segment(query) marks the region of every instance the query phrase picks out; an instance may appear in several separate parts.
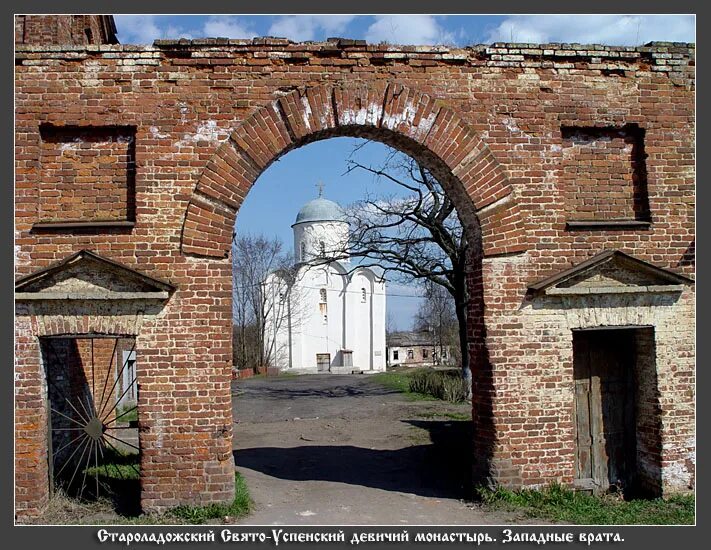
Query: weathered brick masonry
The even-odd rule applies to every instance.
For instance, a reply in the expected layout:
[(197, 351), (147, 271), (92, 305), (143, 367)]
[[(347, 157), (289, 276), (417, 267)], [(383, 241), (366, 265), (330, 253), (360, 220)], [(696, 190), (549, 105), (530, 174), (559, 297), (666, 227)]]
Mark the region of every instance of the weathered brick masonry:
[[(18, 302), (16, 313), (16, 513), (37, 514), (47, 501), (46, 384), (38, 337), (50, 334), (112, 334), (137, 337), (143, 509), (156, 511), (176, 504), (224, 501), (233, 497), (232, 416), (230, 395), (231, 347), (231, 275), (229, 246), (235, 214), (254, 181), (279, 156), (310, 141), (336, 136), (366, 136), (394, 145), (430, 166), (453, 196), (476, 246), (471, 259), (471, 351), (474, 367), (475, 472), (507, 486), (573, 482), (575, 455), (573, 330), (605, 326), (654, 327), (637, 340), (655, 348), (656, 387), (645, 387), (640, 396), (641, 432), (660, 436), (639, 436), (639, 468), (664, 493), (689, 490), (694, 485), (694, 285), (661, 294), (610, 293), (538, 296), (528, 286), (611, 248), (690, 277), (694, 272), (694, 45), (661, 43), (635, 48), (571, 45), (498, 44), (465, 48), (376, 46), (348, 40), (295, 44), (283, 39), (158, 41), (151, 46), (111, 45), (50, 45), (51, 40), (20, 39), (16, 51), (16, 274), (23, 277), (84, 248), (177, 287), (165, 305), (144, 313), (110, 302), (76, 313), (52, 303), (44, 313)], [(659, 421), (659, 429), (645, 428), (644, 421)]]

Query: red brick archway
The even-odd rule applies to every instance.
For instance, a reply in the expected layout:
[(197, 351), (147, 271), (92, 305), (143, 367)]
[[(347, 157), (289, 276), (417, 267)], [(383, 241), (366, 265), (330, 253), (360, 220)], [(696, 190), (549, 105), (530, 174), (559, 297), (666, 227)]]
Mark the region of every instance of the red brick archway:
[[(143, 509), (160, 511), (175, 505), (226, 502), (233, 497), (230, 311), (231, 270), (229, 251), (233, 222), (243, 199), (260, 174), (281, 155), (308, 142), (338, 136), (361, 136), (387, 143), (426, 163), (442, 183), (477, 242), (470, 280), (472, 361), (475, 366), (474, 455), (491, 459), (479, 473), (509, 487), (575, 482), (576, 441), (573, 331), (628, 326), (654, 327), (654, 341), (646, 343), (655, 359), (635, 372), (656, 371), (659, 407), (653, 402), (654, 387), (641, 388), (639, 411), (660, 410), (644, 418), (660, 438), (640, 438), (637, 465), (664, 493), (690, 490), (695, 485), (694, 290), (691, 284), (658, 284), (673, 277), (659, 268), (693, 275), (695, 264), (694, 185), (694, 45), (658, 43), (632, 48), (597, 46), (500, 44), (463, 48), (375, 45), (349, 40), (296, 44), (284, 39), (159, 41), (150, 46), (112, 45), (110, 19), (46, 16), (16, 18), (15, 83), (15, 276), (45, 274), (55, 287), (35, 285), (15, 307), (15, 473), (17, 515), (37, 515), (47, 501), (46, 374), (38, 350), (44, 327), (62, 326), (65, 333), (135, 334), (139, 353), (139, 412)], [(118, 301), (111, 282), (91, 268), (77, 275), (67, 261), (83, 250), (102, 257), (109, 271), (123, 270), (132, 291)], [(86, 277), (96, 282), (95, 310), (77, 309), (58, 280), (57, 261), (83, 297)], [(607, 250), (623, 252), (650, 265), (609, 261)], [(142, 301), (161, 301), (150, 309), (137, 306), (135, 293)], [(143, 275), (159, 286), (145, 294)], [(617, 293), (608, 282), (634, 287)], [(61, 40), (74, 45), (46, 47)]]
[(480, 225), (484, 255), (520, 252), (526, 249), (524, 224), (506, 175), (482, 140), (454, 111), (439, 101), (415, 89), (393, 83), (376, 83), (369, 85), (347, 86), (321, 86), (295, 90), (258, 109), (233, 131), (229, 139), (221, 145), (204, 170), (190, 199), (185, 218), (181, 241), (182, 251), (187, 254), (212, 257), (228, 257), (235, 215), (251, 186), (268, 166), (288, 151), (310, 142), (336, 136), (362, 136), (384, 142), (416, 157), (439, 175), (447, 191), (451, 193), (461, 214), (472, 224)]
[(469, 350), (474, 395), (472, 412), (476, 437), (472, 445), (474, 475), (483, 482), (491, 476), (491, 463), (498, 436), (494, 424), (495, 389), (487, 342), (484, 290), (487, 284), (482, 269), (482, 261), (485, 256), (515, 255), (526, 251), (526, 235), (523, 219), (507, 176), (486, 145), (452, 108), (420, 91), (399, 84), (375, 82), (371, 84), (309, 87), (295, 90), (257, 109), (236, 128), (208, 162), (197, 183), (188, 204), (181, 236), (181, 251), (187, 257), (224, 259), (229, 257), (236, 214), (248, 192), (263, 171), (284, 154), (309, 142), (341, 136), (363, 137), (386, 143), (414, 157), (437, 176), (446, 192), (452, 197), (469, 236), (470, 248), (468, 280), (469, 292)]

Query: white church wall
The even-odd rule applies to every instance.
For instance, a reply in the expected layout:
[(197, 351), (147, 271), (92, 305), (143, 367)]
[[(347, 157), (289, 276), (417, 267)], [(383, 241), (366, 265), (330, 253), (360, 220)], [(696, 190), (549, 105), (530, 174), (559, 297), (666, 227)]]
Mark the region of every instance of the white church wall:
[(315, 258), (323, 256), (320, 243), (323, 243), (326, 254), (332, 256), (344, 250), (349, 237), (349, 227), (347, 223), (335, 221), (328, 221), (324, 222), (305, 222), (293, 225), (294, 239), (294, 253), (297, 261), (302, 262), (309, 261)]
[(386, 334), (385, 328), (386, 324), (386, 291), (384, 282), (375, 282), (374, 286), (373, 301), (373, 326), (375, 329), (373, 333), (373, 370), (384, 371), (387, 365)]
[(341, 352), (344, 346), (343, 329), (343, 323), (345, 311), (345, 279), (343, 273), (338, 270), (335, 265), (329, 266), (328, 299), (328, 322), (327, 326), (328, 342), (328, 348), (331, 355), (331, 366), (343, 366), (343, 361)]
[[(330, 365), (334, 366), (339, 358), (343, 343), (342, 320), (344, 316), (343, 291), (343, 276), (332, 266), (305, 266), (301, 268), (298, 286), (298, 292), (303, 297), (304, 305), (304, 320), (302, 324), (300, 365), (299, 370), (317, 371), (317, 355), (329, 353), (330, 357)], [(323, 302), (322, 289), (326, 292), (326, 303)]]
[(364, 371), (369, 370), (385, 370), (385, 298), (383, 285), (377, 281), (372, 271), (368, 269), (358, 269), (352, 275), (347, 294), (348, 311), (347, 318), (347, 348), (353, 350), (353, 367)]
[(356, 299), (353, 310), (356, 325), (355, 338), (353, 346), (353, 356), (354, 366), (363, 370), (371, 370), (372, 366), (371, 340), (372, 314), (372, 282), (364, 272), (360, 271), (355, 273), (352, 279), (351, 287)]
[(291, 298), (292, 302), (291, 315), (290, 338), (289, 342), (291, 347), (290, 361), (289, 368), (294, 369), (299, 369), (302, 363), (303, 347), (303, 335), (306, 322), (306, 308), (307, 310), (306, 298), (299, 291), (296, 285), (291, 292)]
[[(318, 372), (317, 355), (329, 354), (328, 370), (332, 372), (371, 371), (385, 370), (386, 363), (385, 332), (385, 284), (368, 268), (359, 268), (351, 275), (348, 261), (333, 262), (327, 266), (310, 263), (314, 258), (331, 255), (336, 251), (344, 251), (349, 235), (349, 225), (345, 222), (325, 220), (300, 222), (293, 225), (295, 258), (301, 265), (292, 289), (286, 293), (288, 309), (279, 306), (279, 287), (284, 281), (278, 282), (272, 274), (267, 280), (272, 286), (269, 299), (273, 311), (288, 312), (286, 319), (268, 318), (269, 329), (275, 332), (274, 363), (282, 369), (291, 369), (295, 372)], [(297, 218), (313, 215), (313, 201), (304, 207)], [(344, 350), (351, 350), (350, 365), (345, 367)]]

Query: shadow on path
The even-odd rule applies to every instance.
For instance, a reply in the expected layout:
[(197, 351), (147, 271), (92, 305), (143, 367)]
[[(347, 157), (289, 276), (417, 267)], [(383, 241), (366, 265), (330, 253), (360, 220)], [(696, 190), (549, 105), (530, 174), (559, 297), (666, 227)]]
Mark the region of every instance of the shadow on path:
[(395, 450), (371, 449), (346, 445), (308, 445), (284, 448), (274, 447), (262, 447), (242, 449), (234, 452), (236, 466), (248, 468), (277, 478), (298, 481), (330, 481), (432, 497), (463, 499), (471, 499), (471, 452), (472, 430), (470, 421), (404, 420), (404, 422), (428, 431), (431, 443), (415, 445)]
[(233, 393), (242, 394), (251, 394), (258, 395), (258, 399), (268, 399), (289, 400), (299, 398), (307, 398), (312, 397), (320, 399), (325, 398), (357, 397), (361, 396), (366, 397), (400, 394), (398, 391), (375, 385), (362, 387), (358, 387), (351, 385), (345, 385), (326, 388), (297, 388), (284, 385), (283, 387), (274, 386), (270, 387), (260, 386), (255, 386), (251, 387), (237, 384), (233, 386)]

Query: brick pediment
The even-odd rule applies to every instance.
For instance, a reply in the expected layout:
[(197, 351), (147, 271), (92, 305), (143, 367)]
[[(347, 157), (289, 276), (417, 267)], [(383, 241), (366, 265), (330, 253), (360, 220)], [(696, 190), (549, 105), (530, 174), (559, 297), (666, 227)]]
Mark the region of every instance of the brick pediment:
[(18, 279), (15, 284), (15, 300), (113, 300), (167, 299), (174, 287), (168, 283), (146, 275), (112, 260), (105, 258), (87, 250), (82, 250), (53, 265)]
[(685, 284), (693, 283), (693, 280), (667, 269), (659, 267), (616, 250), (608, 250), (557, 274), (528, 286), (530, 292), (552, 295), (570, 295), (636, 293), (681, 292)]

